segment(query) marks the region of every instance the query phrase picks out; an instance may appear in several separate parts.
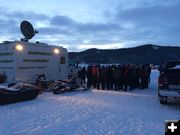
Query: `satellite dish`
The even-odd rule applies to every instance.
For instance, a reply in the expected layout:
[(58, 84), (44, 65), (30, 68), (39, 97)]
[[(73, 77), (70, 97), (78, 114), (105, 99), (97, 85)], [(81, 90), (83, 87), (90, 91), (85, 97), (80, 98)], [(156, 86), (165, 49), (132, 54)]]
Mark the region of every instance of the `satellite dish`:
[(35, 30), (34, 29), (31, 23), (27, 21), (22, 21), (20, 27), (20, 29), (25, 38), (21, 40), (27, 41), (35, 36), (36, 32), (37, 33), (39, 32)]

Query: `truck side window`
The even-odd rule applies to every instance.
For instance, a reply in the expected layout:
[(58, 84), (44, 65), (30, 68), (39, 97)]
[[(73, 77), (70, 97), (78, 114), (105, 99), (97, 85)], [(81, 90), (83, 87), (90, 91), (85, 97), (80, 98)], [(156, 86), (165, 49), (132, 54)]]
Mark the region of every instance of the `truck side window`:
[(60, 60), (60, 64), (66, 64), (66, 60), (65, 57), (61, 57)]

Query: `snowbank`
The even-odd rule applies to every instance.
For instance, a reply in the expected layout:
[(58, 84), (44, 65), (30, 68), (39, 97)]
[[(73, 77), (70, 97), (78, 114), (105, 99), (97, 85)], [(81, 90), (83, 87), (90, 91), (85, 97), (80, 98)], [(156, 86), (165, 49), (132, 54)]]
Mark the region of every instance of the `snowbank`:
[(18, 103), (4, 106), (0, 106), (0, 135), (70, 135), (126, 135), (157, 135), (164, 134), (164, 124), (165, 120), (174, 119), (180, 119), (180, 104), (172, 103), (168, 105), (161, 105), (158, 100), (157, 93), (157, 80), (158, 72), (153, 70), (152, 75), (151, 84), (149, 89), (141, 90), (135, 90), (131, 92), (123, 92), (95, 90), (86, 91), (82, 91), (67, 93), (59, 95), (54, 95), (51, 93), (43, 93), (35, 100)]

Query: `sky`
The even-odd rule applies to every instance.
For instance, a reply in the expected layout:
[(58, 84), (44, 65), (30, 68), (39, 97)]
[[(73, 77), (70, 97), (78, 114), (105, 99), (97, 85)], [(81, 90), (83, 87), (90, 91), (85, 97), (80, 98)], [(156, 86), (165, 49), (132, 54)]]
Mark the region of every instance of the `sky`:
[(147, 44), (152, 44), (168, 46), (180, 46), (180, 0), (25, 0), (21, 1), (9, 0), (0, 0), (0, 42), (19, 40), (23, 37), (20, 30), (20, 23), (24, 20), (30, 21), (34, 28), (40, 32), (29, 41), (32, 42), (38, 41), (52, 45), (57, 45), (66, 47), (70, 51), (82, 51), (91, 48), (108, 49), (112, 49), (132, 47)]

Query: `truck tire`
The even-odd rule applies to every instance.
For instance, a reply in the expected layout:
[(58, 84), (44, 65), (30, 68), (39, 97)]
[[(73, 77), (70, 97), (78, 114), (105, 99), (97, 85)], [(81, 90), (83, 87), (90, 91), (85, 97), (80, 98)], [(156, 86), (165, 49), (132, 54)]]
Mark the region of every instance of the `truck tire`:
[(159, 96), (160, 105), (161, 104), (167, 104), (167, 97), (165, 96)]

